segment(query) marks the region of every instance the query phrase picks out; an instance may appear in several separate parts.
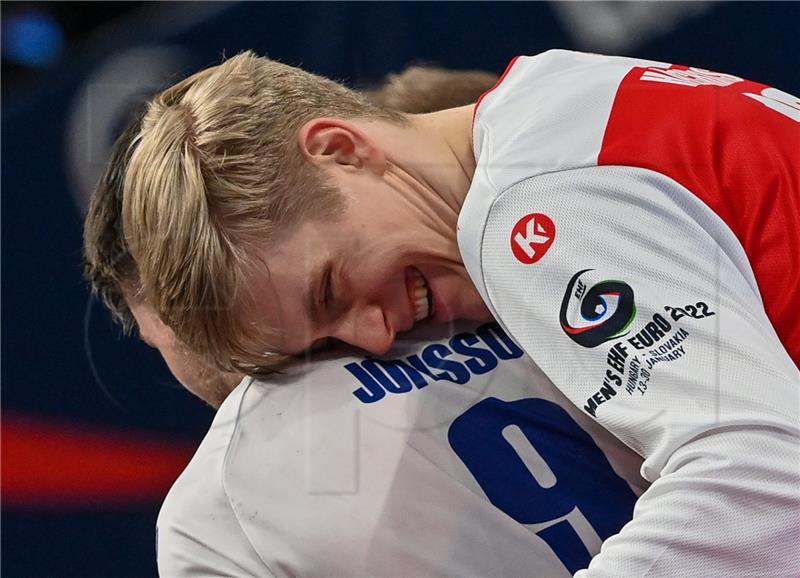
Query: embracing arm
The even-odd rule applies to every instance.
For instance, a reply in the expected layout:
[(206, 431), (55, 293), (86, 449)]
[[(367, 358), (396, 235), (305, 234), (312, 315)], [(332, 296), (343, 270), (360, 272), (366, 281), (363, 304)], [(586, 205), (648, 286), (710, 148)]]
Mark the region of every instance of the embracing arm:
[[(800, 374), (767, 319), (747, 257), (733, 234), (720, 219), (683, 187), (659, 173), (626, 167), (592, 167), (536, 177), (513, 186), (493, 203), (486, 226), (480, 259), (485, 292), (498, 319), (566, 396), (643, 457), (642, 475), (653, 483), (636, 504), (632, 521), (604, 543), (601, 551), (579, 576), (701, 575), (705, 576), (800, 575), (800, 436)], [(556, 226), (555, 239), (546, 255), (534, 264), (524, 264), (514, 256), (512, 228), (530, 213), (546, 214)]]
[(800, 542), (799, 453), (797, 436), (776, 430), (743, 427), (718, 430), (684, 444), (674, 452), (656, 480), (637, 502), (633, 519), (621, 532), (606, 541), (587, 569), (575, 574), (581, 578), (605, 576), (796, 576), (800, 568), (798, 564), (798, 546)]

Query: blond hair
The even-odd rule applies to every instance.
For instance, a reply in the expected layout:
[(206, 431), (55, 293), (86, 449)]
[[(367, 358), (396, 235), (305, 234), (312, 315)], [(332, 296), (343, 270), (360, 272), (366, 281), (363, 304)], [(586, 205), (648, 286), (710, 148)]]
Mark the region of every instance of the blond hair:
[(263, 348), (276, 337), (265, 324), (244, 324), (239, 322), (247, 272), (253, 268), (252, 247), (267, 242), (301, 220), (334, 217), (341, 213), (344, 199), (302, 158), (295, 136), (305, 122), (321, 116), (378, 118), (399, 123), (406, 122), (403, 115), (371, 103), (364, 96), (337, 83), (302, 70), (245, 52), (185, 79), (154, 98), (143, 119), (124, 181), (123, 224), (125, 239), (136, 262), (142, 284), (159, 315), (190, 348), (227, 371), (241, 371), (252, 374), (268, 373), (287, 358)]
[(476, 102), (480, 95), (490, 89), (498, 80), (498, 75), (480, 70), (453, 70), (430, 65), (421, 64), (408, 67), (401, 72), (387, 75), (382, 84), (375, 89), (368, 89), (364, 92), (370, 100), (392, 109), (401, 110), (408, 113), (426, 113), (466, 105)]

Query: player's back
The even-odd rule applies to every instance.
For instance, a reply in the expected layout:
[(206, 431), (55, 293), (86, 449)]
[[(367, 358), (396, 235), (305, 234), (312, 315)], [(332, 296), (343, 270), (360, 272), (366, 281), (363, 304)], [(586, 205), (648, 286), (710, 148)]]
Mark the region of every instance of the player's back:
[(412, 340), (402, 340), (382, 359), (332, 353), (269, 384), (247, 380), (226, 400), (198, 454), (171, 491), (159, 520), (159, 569), (165, 576), (207, 573), (321, 576), (510, 576), (567, 575), (587, 565), (603, 539), (617, 532), (630, 519), (634, 502), (644, 488), (637, 472), (642, 460), (571, 406), (495, 323), (419, 329)]

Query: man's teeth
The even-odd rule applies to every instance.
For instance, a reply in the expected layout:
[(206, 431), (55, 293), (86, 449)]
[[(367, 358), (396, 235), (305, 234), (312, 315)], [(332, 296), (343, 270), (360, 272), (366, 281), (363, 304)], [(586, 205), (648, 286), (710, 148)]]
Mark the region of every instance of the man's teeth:
[(428, 294), (429, 290), (423, 277), (417, 272), (413, 270), (414, 278), (413, 285), (414, 283), (413, 293), (415, 312), (415, 321), (419, 321), (428, 317), (430, 312), (429, 307)]

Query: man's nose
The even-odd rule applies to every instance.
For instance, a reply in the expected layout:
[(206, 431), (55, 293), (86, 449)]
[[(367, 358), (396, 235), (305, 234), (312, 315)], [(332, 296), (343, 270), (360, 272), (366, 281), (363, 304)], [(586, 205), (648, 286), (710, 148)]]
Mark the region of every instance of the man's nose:
[(396, 332), (387, 322), (383, 309), (379, 305), (373, 304), (352, 308), (340, 322), (332, 336), (337, 339), (376, 355), (384, 355), (394, 343)]

